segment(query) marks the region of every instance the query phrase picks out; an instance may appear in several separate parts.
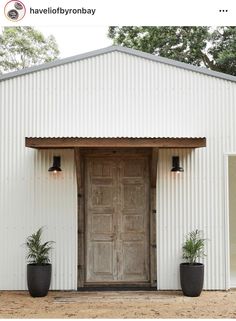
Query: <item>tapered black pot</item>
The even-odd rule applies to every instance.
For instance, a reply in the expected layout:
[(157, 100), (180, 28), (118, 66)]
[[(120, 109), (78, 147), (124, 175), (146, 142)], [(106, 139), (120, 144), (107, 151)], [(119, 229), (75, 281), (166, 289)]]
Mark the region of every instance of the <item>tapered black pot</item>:
[(27, 281), (29, 292), (32, 297), (43, 297), (47, 295), (50, 286), (51, 276), (51, 271), (52, 267), (51, 264), (28, 264), (27, 267)]
[(201, 263), (197, 263), (191, 264), (187, 263), (183, 263), (181, 264), (180, 265), (180, 275), (181, 287), (184, 295), (187, 296), (192, 297), (196, 297), (200, 295), (202, 291), (203, 287), (204, 275), (204, 265)]

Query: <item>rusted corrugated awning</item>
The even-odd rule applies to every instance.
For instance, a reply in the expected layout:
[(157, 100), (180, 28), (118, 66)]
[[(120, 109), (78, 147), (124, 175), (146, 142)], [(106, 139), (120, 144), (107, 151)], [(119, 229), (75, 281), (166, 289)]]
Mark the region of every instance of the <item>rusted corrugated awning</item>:
[(133, 147), (137, 148), (141, 147), (158, 148), (195, 148), (206, 147), (206, 137), (196, 138), (156, 138), (90, 138), (68, 137), (59, 137), (61, 138), (54, 137), (50, 138), (38, 137), (25, 137), (25, 146), (27, 147), (41, 149), (65, 148), (88, 147), (92, 148), (97, 147)]

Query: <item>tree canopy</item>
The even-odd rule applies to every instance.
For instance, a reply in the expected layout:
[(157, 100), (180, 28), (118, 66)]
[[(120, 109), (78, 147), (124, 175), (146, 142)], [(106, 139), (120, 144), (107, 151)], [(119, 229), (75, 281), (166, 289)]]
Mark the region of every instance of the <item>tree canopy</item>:
[(236, 27), (167, 27), (145, 26), (124, 26), (120, 27), (116, 26), (110, 26), (108, 32), (108, 37), (112, 39), (115, 45), (120, 45), (176, 60), (198, 66), (204, 66), (212, 70), (230, 74), (232, 75), (236, 75)]
[(4, 27), (0, 36), (0, 74), (4, 72), (13, 71), (44, 63), (49, 62), (54, 60), (58, 57), (59, 53), (58, 47), (55, 38), (52, 36), (46, 37), (39, 31), (32, 27)]

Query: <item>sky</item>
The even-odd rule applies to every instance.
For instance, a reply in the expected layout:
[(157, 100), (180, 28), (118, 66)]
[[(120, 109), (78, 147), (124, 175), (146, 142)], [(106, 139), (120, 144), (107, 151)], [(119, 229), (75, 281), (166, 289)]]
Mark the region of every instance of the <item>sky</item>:
[(107, 37), (108, 26), (84, 26), (86, 27), (78, 26), (72, 26), (64, 27), (60, 26), (56, 27), (39, 27), (35, 26), (36, 29), (40, 31), (46, 36), (52, 35), (55, 37), (59, 47), (60, 53), (60, 58), (64, 58), (94, 50), (106, 47), (112, 45), (112, 40)]

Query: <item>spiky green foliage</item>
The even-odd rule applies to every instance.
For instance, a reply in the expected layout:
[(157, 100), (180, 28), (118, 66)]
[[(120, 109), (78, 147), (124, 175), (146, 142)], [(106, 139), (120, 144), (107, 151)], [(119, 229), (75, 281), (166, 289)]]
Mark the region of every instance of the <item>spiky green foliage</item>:
[(42, 243), (41, 239), (43, 228), (42, 226), (38, 231), (27, 238), (26, 245), (28, 249), (28, 253), (27, 258), (28, 262), (32, 264), (45, 264), (50, 262), (49, 255), (50, 250), (52, 249), (52, 245), (53, 241), (49, 241), (44, 243)]
[(198, 258), (205, 256), (204, 251), (204, 247), (205, 239), (201, 238), (201, 232), (197, 229), (194, 231), (190, 232), (187, 236), (184, 244), (182, 248), (183, 250), (183, 258), (190, 264), (194, 264)]

